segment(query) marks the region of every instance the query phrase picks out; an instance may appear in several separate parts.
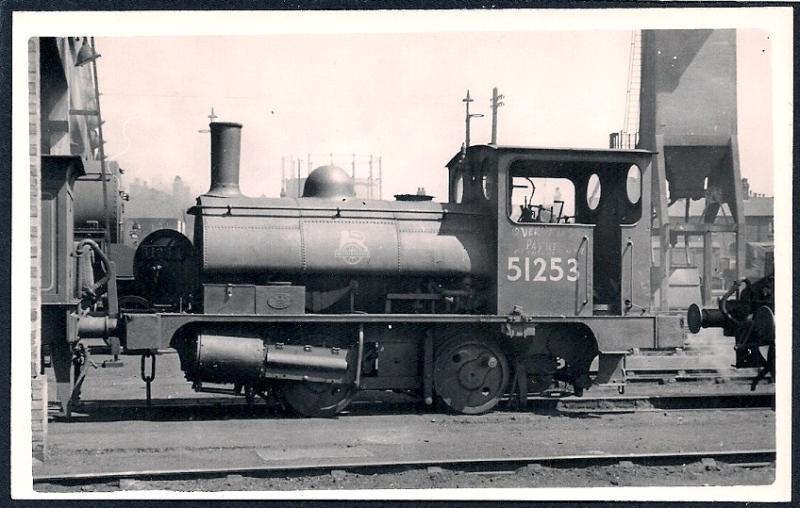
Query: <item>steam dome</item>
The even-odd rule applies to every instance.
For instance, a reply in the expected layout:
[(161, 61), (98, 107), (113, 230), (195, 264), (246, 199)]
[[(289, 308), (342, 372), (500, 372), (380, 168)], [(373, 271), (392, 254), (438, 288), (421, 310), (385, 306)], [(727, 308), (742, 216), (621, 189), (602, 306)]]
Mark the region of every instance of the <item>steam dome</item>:
[(316, 168), (307, 177), (304, 188), (302, 197), (311, 197), (333, 199), (337, 198), (354, 197), (355, 193), (353, 181), (346, 171), (339, 167), (330, 165)]

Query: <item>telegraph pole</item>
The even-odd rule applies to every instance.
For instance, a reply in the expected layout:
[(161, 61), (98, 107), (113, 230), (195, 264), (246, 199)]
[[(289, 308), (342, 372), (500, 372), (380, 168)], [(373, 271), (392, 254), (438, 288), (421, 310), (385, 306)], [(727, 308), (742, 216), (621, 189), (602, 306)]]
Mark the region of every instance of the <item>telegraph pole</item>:
[(470, 96), (469, 90), (467, 90), (466, 97), (461, 101), (465, 103), (465, 149), (470, 146), (470, 124), (472, 118), (477, 118), (485, 116), (480, 114), (470, 114), (469, 108), (470, 103), (475, 101)]
[(373, 156), (374, 155), (370, 154), (369, 162), (368, 191), (368, 199), (372, 199), (373, 195)]
[(498, 120), (497, 115), (499, 107), (503, 106), (505, 104), (501, 101), (504, 99), (504, 95), (498, 95), (498, 90), (496, 86), (493, 89), (491, 104), (492, 114), (492, 120), (491, 143), (489, 144), (496, 145), (497, 143), (497, 122)]
[(378, 191), (379, 189), (378, 195), (379, 193), (378, 199), (382, 199), (382, 156), (378, 156), (378, 184), (379, 186)]
[[(207, 116), (209, 119), (210, 123), (214, 121), (219, 116), (215, 115), (214, 108), (212, 105), (210, 114)], [(197, 131), (200, 133), (210, 133), (210, 129), (202, 129)]]

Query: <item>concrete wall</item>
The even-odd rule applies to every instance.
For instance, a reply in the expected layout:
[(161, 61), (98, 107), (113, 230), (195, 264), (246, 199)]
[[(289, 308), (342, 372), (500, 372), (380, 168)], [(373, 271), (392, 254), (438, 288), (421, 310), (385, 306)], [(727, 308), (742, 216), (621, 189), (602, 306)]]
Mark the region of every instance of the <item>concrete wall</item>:
[(31, 264), (31, 379), (32, 397), (31, 405), (32, 451), (34, 458), (44, 460), (46, 455), (47, 433), (47, 381), (41, 363), (41, 310), (40, 287), (40, 250), (41, 246), (40, 229), (40, 211), (41, 153), (40, 138), (41, 128), (40, 105), (40, 71), (39, 64), (40, 46), (38, 38), (31, 38), (28, 45), (29, 117), (30, 180)]
[(728, 139), (737, 129), (736, 76), (736, 30), (696, 30), (645, 30), (642, 36), (642, 63), (640, 105), (640, 148), (655, 149), (655, 135), (662, 134), (668, 137), (692, 135), (716, 138), (720, 144), (725, 145)]

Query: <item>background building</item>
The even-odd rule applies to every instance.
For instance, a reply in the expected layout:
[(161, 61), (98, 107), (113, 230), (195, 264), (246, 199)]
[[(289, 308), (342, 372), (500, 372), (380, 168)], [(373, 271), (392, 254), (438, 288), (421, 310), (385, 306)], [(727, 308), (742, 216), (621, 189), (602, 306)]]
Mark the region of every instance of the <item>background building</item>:
[[(766, 254), (771, 251), (774, 243), (774, 218), (773, 197), (752, 194), (744, 178), (742, 185), (744, 196), (743, 202), (745, 255), (742, 276), (757, 279), (763, 277)], [(684, 242), (684, 238), (678, 238), (670, 252), (670, 265), (673, 270), (670, 279), (670, 288), (676, 300), (670, 304), (677, 306), (698, 301), (700, 293), (701, 271), (698, 269), (704, 265), (703, 241), (701, 237), (689, 237), (688, 246)], [(714, 235), (710, 251), (711, 287), (715, 295), (727, 291), (736, 278), (736, 235), (732, 232), (721, 232)], [(702, 224), (705, 208), (705, 199), (690, 202), (687, 222), (691, 224)], [(671, 221), (676, 222), (684, 221), (686, 217), (685, 203), (681, 200), (668, 208)], [(734, 225), (734, 219), (724, 206), (716, 220), (717, 224)], [(653, 240), (654, 258), (658, 258), (660, 250), (659, 240), (656, 236)]]

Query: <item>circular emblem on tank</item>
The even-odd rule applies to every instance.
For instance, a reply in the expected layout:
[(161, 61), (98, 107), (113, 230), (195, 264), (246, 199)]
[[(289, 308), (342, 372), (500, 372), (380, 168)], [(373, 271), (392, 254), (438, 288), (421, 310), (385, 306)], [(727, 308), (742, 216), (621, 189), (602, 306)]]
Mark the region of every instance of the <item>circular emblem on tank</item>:
[(339, 246), (335, 253), (335, 257), (340, 260), (349, 265), (355, 265), (365, 261), (369, 260), (370, 254), (369, 250), (365, 244), (365, 236), (362, 232), (345, 230), (341, 232)]
[(291, 296), (285, 293), (277, 293), (267, 298), (267, 305), (272, 308), (278, 310), (286, 309), (292, 304), (292, 300)]

